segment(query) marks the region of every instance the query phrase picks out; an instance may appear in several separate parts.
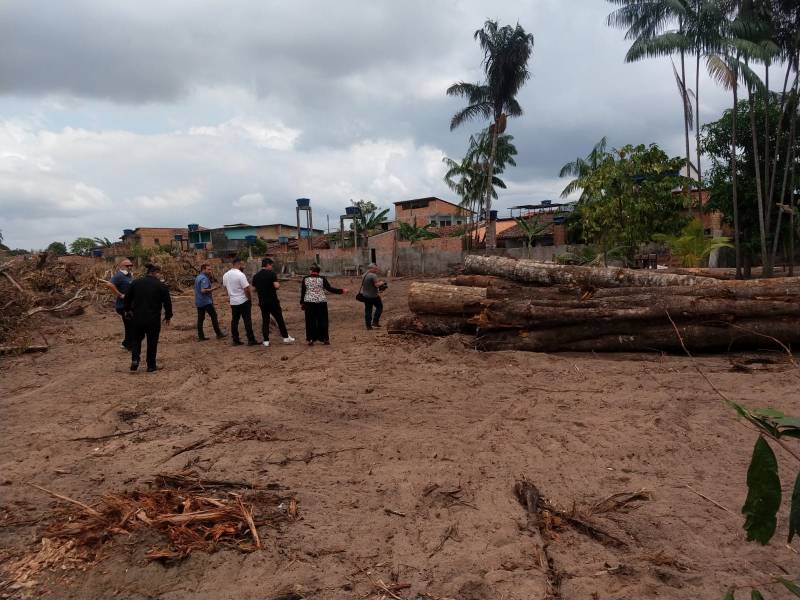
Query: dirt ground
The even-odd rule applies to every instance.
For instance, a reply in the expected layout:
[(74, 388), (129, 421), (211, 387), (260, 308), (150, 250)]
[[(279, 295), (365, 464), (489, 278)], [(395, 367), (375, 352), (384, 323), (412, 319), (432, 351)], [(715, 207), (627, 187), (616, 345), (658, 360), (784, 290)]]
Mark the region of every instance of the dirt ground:
[[(481, 354), (464, 345), (465, 338), (430, 339), (364, 330), (360, 305), (350, 296), (331, 299), (331, 346), (306, 347), (294, 282), (280, 290), (288, 324), (299, 343), (270, 347), (231, 347), (229, 340), (196, 343), (191, 296), (176, 298), (173, 327), (163, 332), (159, 356), (162, 372), (129, 374), (129, 356), (119, 348), (121, 323), (111, 308), (68, 320), (45, 321), (41, 331), (53, 348), (46, 354), (0, 358), (0, 505), (9, 521), (46, 518), (39, 524), (0, 526), (0, 556), (5, 562), (38, 546), (37, 532), (60, 503), (27, 484), (31, 482), (89, 504), (101, 494), (137, 488), (158, 472), (179, 472), (187, 463), (206, 477), (278, 484), (298, 498), (300, 520), (260, 532), (266, 549), (248, 555), (227, 549), (210, 555), (198, 552), (177, 564), (163, 565), (143, 557), (152, 541), (133, 535), (114, 538), (103, 561), (86, 569), (45, 574), (29, 593), (46, 598), (268, 599), (291, 590), (313, 600), (382, 597), (376, 581), (400, 583), (394, 598), (443, 597), (459, 600), (544, 598), (547, 579), (525, 513), (513, 494), (514, 483), (525, 476), (557, 507), (583, 509), (618, 492), (648, 490), (653, 497), (632, 510), (593, 515), (591, 522), (625, 542), (619, 548), (601, 543), (565, 525), (556, 531), (548, 549), (562, 577), (561, 594), (565, 599), (721, 598), (729, 585), (745, 586), (800, 571), (800, 556), (785, 544), (786, 508), (773, 544), (765, 549), (745, 542), (739, 510), (745, 497), (746, 469), (755, 434), (741, 423), (695, 372), (689, 358), (652, 355), (555, 355), (513, 352)], [(702, 357), (696, 361), (720, 390), (751, 407), (768, 406), (798, 412), (800, 371), (787, 364), (753, 365), (750, 371), (734, 370), (728, 357)], [(215, 427), (229, 421), (266, 426), (273, 441), (245, 440), (213, 445), (167, 459), (176, 449), (208, 436)], [(406, 310), (407, 281), (393, 281), (386, 297), (387, 317)], [(68, 441), (147, 427), (142, 433), (96, 441)], [(221, 295), (217, 293), (225, 324), (230, 317)], [(782, 598), (780, 588), (765, 586), (771, 598)]]

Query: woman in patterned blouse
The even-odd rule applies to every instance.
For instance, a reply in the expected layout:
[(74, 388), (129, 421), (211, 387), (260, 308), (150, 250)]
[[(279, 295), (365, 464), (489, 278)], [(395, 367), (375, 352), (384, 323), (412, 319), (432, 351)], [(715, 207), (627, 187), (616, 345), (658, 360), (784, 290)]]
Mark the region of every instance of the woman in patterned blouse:
[(315, 264), (310, 267), (310, 274), (302, 279), (300, 304), (305, 314), (306, 336), (308, 345), (313, 345), (316, 340), (329, 345), (329, 332), (328, 311), (326, 291), (335, 294), (345, 294), (349, 290), (332, 287), (326, 277), (320, 276), (320, 267)]

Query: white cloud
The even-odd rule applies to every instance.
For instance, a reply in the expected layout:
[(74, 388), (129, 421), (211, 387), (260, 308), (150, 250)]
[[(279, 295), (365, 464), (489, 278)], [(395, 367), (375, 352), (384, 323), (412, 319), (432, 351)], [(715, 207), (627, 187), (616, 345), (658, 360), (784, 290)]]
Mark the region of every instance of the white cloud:
[(232, 206), (235, 208), (259, 208), (264, 206), (264, 196), (260, 193), (250, 193), (241, 196), (232, 202)]
[[(221, 125), (198, 125), (191, 129), (212, 129), (215, 135), (190, 133), (188, 129), (164, 133), (144, 134), (121, 130), (95, 131), (73, 128), (51, 131), (30, 124), (16, 127), (17, 136), (0, 136), (0, 156), (13, 155), (14, 169), (6, 169), (0, 181), (0, 226), (9, 244), (21, 247), (45, 247), (56, 230), (60, 239), (70, 240), (80, 236), (117, 238), (123, 228), (142, 226), (182, 226), (193, 221), (210, 227), (238, 221), (255, 223), (294, 222), (294, 198), (310, 196), (316, 224), (325, 224), (328, 215), (335, 225), (350, 199), (370, 199), (385, 207), (400, 199), (437, 193), (450, 197), (441, 180), (443, 151), (431, 146), (419, 146), (411, 139), (367, 139), (346, 147), (292, 148), (279, 144), (268, 147), (243, 141), (240, 130), (225, 123)], [(30, 157), (49, 160), (50, 171), (44, 173)], [(62, 229), (49, 219), (45, 228), (42, 221), (61, 215)], [(254, 119), (241, 117), (234, 123), (254, 123)], [(0, 121), (0, 132), (8, 125)]]

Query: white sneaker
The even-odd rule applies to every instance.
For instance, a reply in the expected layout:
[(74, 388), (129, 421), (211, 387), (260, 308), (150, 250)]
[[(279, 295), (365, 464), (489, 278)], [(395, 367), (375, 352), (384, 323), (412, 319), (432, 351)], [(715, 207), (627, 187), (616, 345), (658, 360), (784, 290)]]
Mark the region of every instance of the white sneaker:
[(295, 338), (294, 338), (290, 336), (283, 338), (283, 342), (286, 344), (290, 344), (295, 342)]
[(270, 342), (266, 340), (261, 344), (265, 347), (269, 347), (270, 346)]

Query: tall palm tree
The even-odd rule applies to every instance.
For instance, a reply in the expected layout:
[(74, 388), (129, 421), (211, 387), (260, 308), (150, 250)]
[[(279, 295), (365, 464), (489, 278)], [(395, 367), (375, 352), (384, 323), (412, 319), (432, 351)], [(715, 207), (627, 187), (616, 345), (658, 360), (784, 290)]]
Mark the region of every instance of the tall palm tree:
[[(488, 129), (470, 137), (467, 153), (460, 162), (444, 156), (443, 161), (447, 168), (444, 179), (449, 188), (461, 198), (460, 205), (471, 212), (470, 221), (470, 231), (477, 215), (479, 217), (484, 207), (484, 183), (488, 166), (491, 144), (491, 140)], [(497, 198), (496, 188), (506, 189), (506, 183), (497, 176), (502, 173), (507, 165), (516, 166), (514, 157), (517, 153), (511, 134), (498, 135), (492, 180), (491, 195), (493, 199)]]
[[(593, 148), (586, 158), (577, 157), (575, 161), (565, 164), (561, 169), (559, 173), (559, 177), (573, 177), (561, 193), (561, 198), (565, 199), (579, 189), (583, 189), (583, 181), (591, 172), (595, 170), (607, 155), (607, 138), (604, 136)], [(585, 191), (581, 195), (581, 200), (586, 200)]]
[(692, 31), (697, 27), (692, 25), (693, 12), (689, 0), (607, 0), (611, 3), (620, 7), (608, 16), (607, 21), (609, 26), (626, 29), (625, 39), (634, 40), (625, 57), (625, 62), (634, 62), (647, 58), (669, 56), (678, 53), (680, 61), (680, 75), (673, 64), (676, 82), (682, 104), (687, 176), (691, 176), (690, 167), (692, 163), (691, 157), (689, 132), (693, 127), (694, 122), (691, 97), (692, 93), (687, 84), (685, 60), (687, 53), (693, 49)]
[[(487, 220), (491, 213), (492, 185), (498, 136), (505, 131), (507, 118), (520, 116), (523, 111), (516, 98), (517, 93), (529, 78), (528, 62), (533, 52), (534, 36), (525, 32), (521, 25), (500, 27), (496, 21), (487, 20), (482, 29), (477, 30), (474, 35), (484, 53), (482, 64), (485, 76), (485, 83), (458, 82), (447, 89), (447, 95), (465, 97), (468, 105), (451, 118), (450, 129), (454, 130), (466, 121), (482, 117), (492, 120), (489, 130), (491, 141), (490, 157), (485, 177), (485, 199)], [(488, 222), (486, 240), (487, 248), (494, 248), (496, 244), (496, 231), (494, 222)]]
[(737, 153), (738, 142), (737, 137), (737, 113), (739, 82), (744, 82), (748, 87), (755, 85), (758, 78), (742, 57), (750, 52), (754, 52), (753, 45), (740, 35), (747, 30), (747, 23), (741, 19), (738, 10), (739, 0), (728, 0), (726, 14), (718, 23), (718, 51), (709, 54), (706, 58), (708, 71), (723, 87), (732, 91), (733, 99), (730, 162), (734, 227), (734, 242), (736, 257), (736, 279), (742, 279), (742, 261), (738, 205), (737, 170), (738, 166)]

